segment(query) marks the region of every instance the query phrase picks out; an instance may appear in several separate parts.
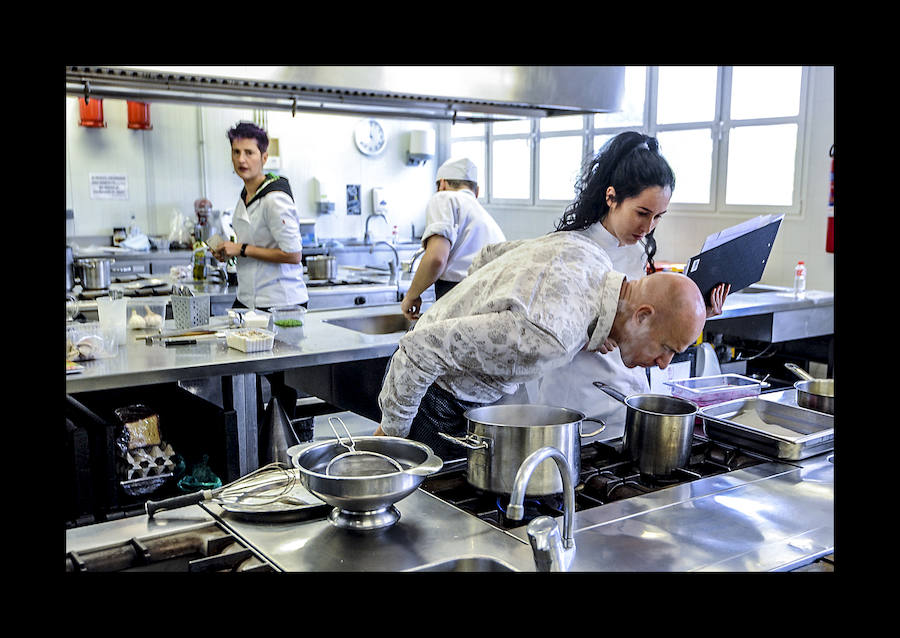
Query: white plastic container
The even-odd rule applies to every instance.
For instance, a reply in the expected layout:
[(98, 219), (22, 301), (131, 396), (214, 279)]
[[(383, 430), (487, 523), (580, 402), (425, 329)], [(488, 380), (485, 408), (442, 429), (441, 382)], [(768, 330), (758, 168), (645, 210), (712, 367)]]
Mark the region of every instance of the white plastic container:
[(275, 334), (267, 330), (246, 328), (226, 332), (226, 342), (229, 347), (248, 353), (270, 350), (273, 348)]
[(166, 315), (167, 302), (165, 298), (153, 297), (145, 297), (143, 298), (131, 298), (127, 300), (127, 325), (130, 330), (148, 329), (153, 330), (159, 330), (163, 328)]

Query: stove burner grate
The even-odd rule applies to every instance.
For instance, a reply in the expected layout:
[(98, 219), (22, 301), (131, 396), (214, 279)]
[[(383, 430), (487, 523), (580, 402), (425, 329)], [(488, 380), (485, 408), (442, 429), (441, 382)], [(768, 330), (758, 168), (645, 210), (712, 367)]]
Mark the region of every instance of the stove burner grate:
[[(650, 493), (658, 490), (762, 463), (769, 460), (695, 435), (691, 456), (686, 467), (676, 469), (669, 477), (654, 477), (643, 475), (637, 470), (637, 463), (627, 458), (622, 451), (621, 439), (587, 444), (581, 448), (581, 472), (575, 490), (575, 512)], [(524, 525), (539, 515), (563, 516), (563, 494), (525, 499), (525, 515), (521, 521), (508, 520), (505, 515), (510, 495), (495, 495), (475, 488), (466, 481), (466, 468), (464, 464), (447, 464), (444, 470), (425, 480), (422, 489), (501, 529), (513, 529)]]

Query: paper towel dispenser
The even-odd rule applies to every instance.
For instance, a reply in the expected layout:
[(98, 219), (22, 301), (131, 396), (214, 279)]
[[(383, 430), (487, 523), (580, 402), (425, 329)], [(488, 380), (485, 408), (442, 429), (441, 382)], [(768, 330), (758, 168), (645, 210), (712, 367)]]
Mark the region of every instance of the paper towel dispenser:
[(433, 129), (428, 129), (424, 130), (412, 130), (409, 134), (409, 148), (407, 152), (407, 165), (414, 166), (423, 164), (434, 157), (435, 149), (435, 133)]

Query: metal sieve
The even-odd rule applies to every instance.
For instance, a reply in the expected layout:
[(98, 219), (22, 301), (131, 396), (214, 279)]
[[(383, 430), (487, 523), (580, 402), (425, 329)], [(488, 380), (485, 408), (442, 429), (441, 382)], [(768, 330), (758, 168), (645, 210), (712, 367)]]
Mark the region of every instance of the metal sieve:
[[(394, 459), (381, 453), (369, 451), (357, 451), (353, 440), (348, 428), (339, 417), (329, 417), (328, 422), (335, 434), (339, 443), (349, 450), (336, 456), (329, 461), (325, 469), (325, 475), (339, 477), (359, 477), (383, 475), (403, 471), (402, 466)], [(348, 444), (337, 431), (331, 420), (338, 421), (346, 433)]]

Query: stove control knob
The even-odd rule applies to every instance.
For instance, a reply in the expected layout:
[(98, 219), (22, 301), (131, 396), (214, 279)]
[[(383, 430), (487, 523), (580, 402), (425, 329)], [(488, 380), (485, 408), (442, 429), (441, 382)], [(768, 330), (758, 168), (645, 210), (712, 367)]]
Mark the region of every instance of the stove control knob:
[(354, 304), (357, 305), (364, 305), (366, 302), (366, 297), (363, 296), (359, 296), (354, 299)]

